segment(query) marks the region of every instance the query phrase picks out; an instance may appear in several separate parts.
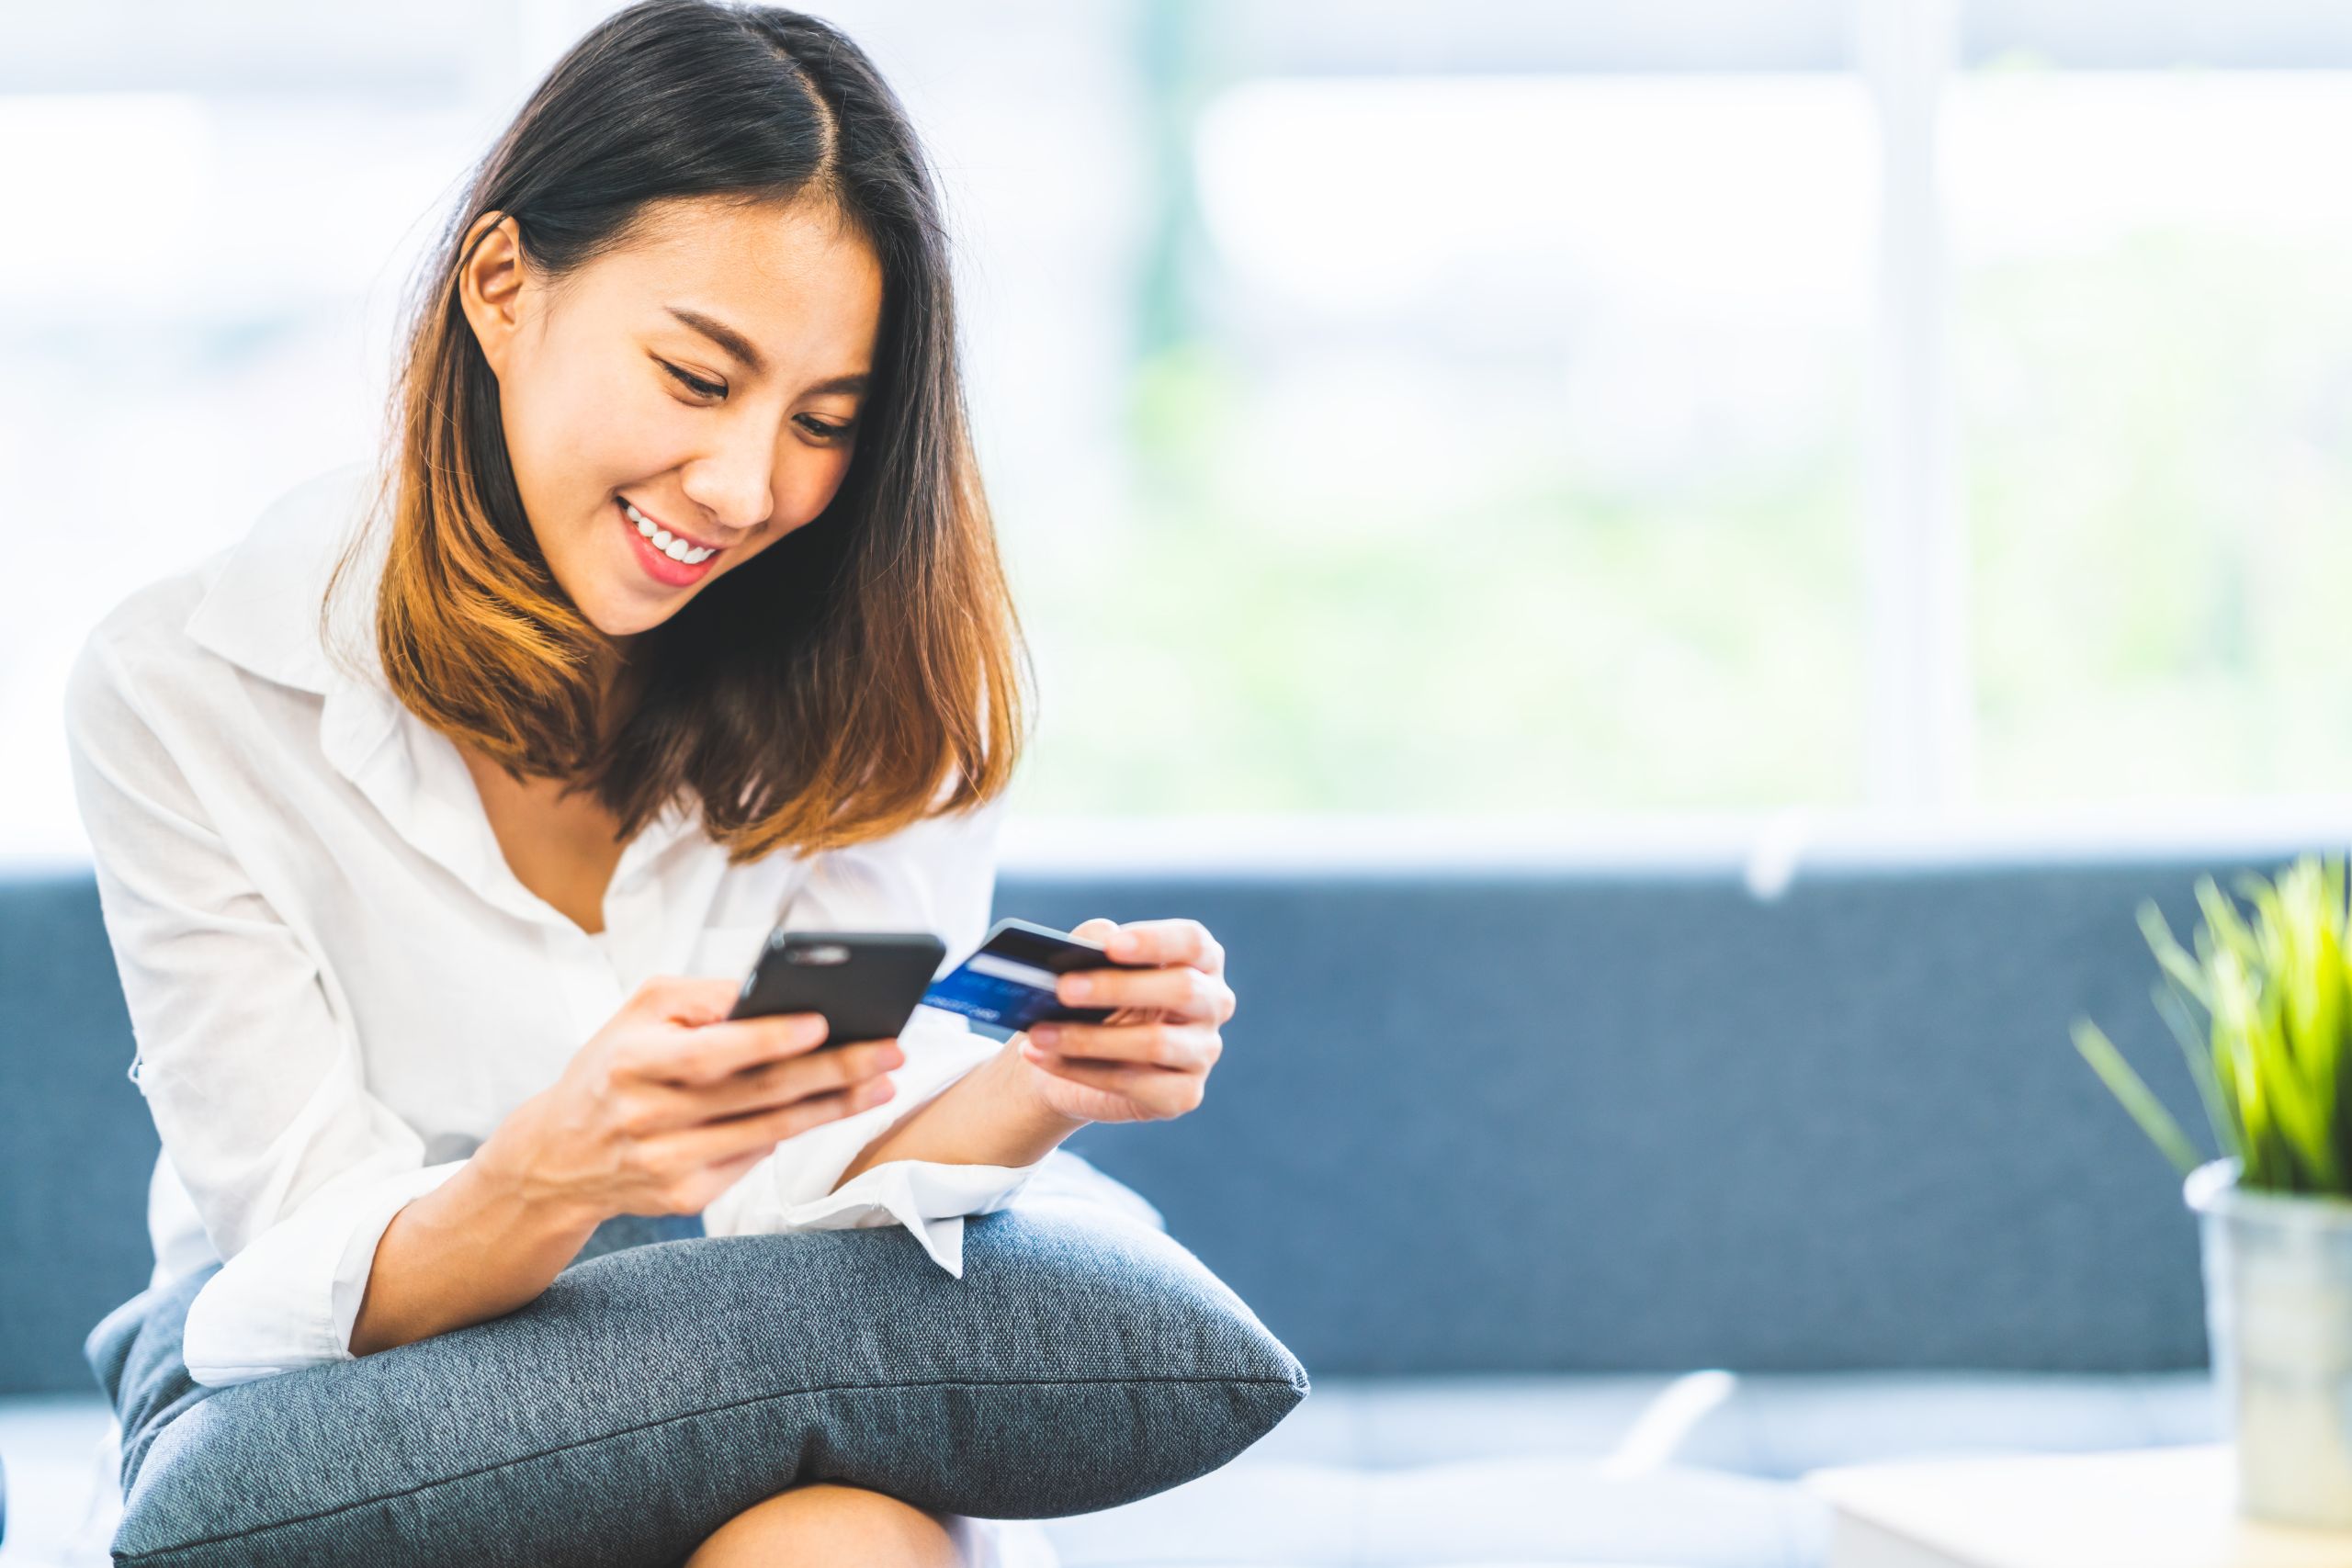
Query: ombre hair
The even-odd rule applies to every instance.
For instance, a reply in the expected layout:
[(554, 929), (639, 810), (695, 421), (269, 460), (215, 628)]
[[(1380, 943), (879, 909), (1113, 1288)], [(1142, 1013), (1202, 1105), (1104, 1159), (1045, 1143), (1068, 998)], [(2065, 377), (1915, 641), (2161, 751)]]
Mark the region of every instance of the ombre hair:
[[(393, 399), (379, 500), (389, 522), (374, 631), (384, 675), (404, 705), (518, 775), (559, 778), (595, 794), (631, 836), (683, 789), (698, 798), (707, 831), (740, 863), (787, 844), (798, 855), (886, 836), (926, 816), (978, 806), (1008, 787), (1025, 735), (1027, 657), (975, 463), (961, 387), (947, 246), (927, 164), (902, 107), (863, 51), (826, 23), (781, 8), (697, 0), (644, 0), (593, 28), (548, 73), (478, 168), (417, 284)], [(493, 211), (514, 219), (526, 263), (552, 280), (627, 243), (649, 202), (701, 196), (755, 202), (824, 201), (874, 249), (884, 294), (870, 388), (844, 481), (825, 511), (710, 585), (629, 650), (640, 698), (609, 734), (599, 734), (599, 691), (616, 656), (552, 577), (521, 503), (502, 431), (499, 386), (463, 313), (457, 283), (475, 220)]]

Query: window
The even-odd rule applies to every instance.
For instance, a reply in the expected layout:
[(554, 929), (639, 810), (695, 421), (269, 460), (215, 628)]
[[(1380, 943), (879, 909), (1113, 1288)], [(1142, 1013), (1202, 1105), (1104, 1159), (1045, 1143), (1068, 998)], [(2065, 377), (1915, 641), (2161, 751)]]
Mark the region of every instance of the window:
[[(2352, 769), (2352, 680), (2334, 669), (2338, 585), (2350, 580), (2352, 203), (2329, 162), (2352, 128), (2352, 18), (2311, 0), (2057, 4), (2057, 0), (1668, 0), (1636, 7), (1521, 0), (1046, 1), (1003, 15), (852, 0), (826, 11), (874, 51), (931, 141), (956, 231), (978, 435), (1045, 698), (1017, 801), (1024, 816), (1737, 816), (1797, 807), (1940, 813), (2152, 795), (2265, 796), (2324, 790)], [(87, 626), (128, 590), (234, 540), (268, 500), (313, 471), (376, 450), (398, 300), (469, 163), (605, 0), (337, 6), (227, 0), (211, 10), (57, 6), (12, 17), (0, 54), (0, 201), (44, 236), (0, 254), (0, 454), (19, 513), (60, 525), (61, 563), (0, 579), (0, 855), (79, 852), (56, 705)]]
[[(1046, 594), (1063, 685), (1036, 790), (1046, 804), (1158, 810), (1529, 811), (1850, 800), (1860, 792), (1861, 604), (1853, 537), (1872, 197), (1866, 105), (1849, 78), (1820, 74), (1261, 77), (1216, 91), (1192, 123), (1186, 148), (1200, 229), (1188, 276), (1139, 355), (1131, 403), (1136, 510)], [(1133, 705), (1139, 672), (1160, 705)]]
[(2346, 660), (2345, 594), (2352, 577), (2352, 219), (2336, 151), (2352, 139), (2352, 47), (2237, 60), (2221, 69), (2151, 68), (2143, 57), (2104, 69), (2096, 34), (2073, 45), (2087, 69), (2024, 40), (1989, 51), (1955, 82), (1949, 131), (1958, 377), (1971, 547), (1979, 784), (1992, 802), (2342, 790), (2352, 778), (2352, 660)]

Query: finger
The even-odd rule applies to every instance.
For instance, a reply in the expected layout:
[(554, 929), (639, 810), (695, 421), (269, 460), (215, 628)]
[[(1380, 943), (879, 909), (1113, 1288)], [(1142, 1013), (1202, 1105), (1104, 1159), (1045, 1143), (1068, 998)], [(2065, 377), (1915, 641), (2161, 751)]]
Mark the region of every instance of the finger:
[(816, 1052), (746, 1069), (712, 1083), (691, 1086), (665, 1086), (680, 1109), (679, 1125), (706, 1122), (775, 1108), (860, 1084), (904, 1065), (904, 1051), (894, 1038)]
[(1025, 1057), (1051, 1075), (1119, 1097), (1152, 1116), (1167, 1117), (1183, 1114), (1200, 1105), (1204, 1092), (1205, 1073), (1177, 1071), (1155, 1066), (1073, 1060), (1032, 1047), (1023, 1050)]
[(791, 1104), (725, 1120), (708, 1122), (652, 1140), (656, 1159), (674, 1157), (684, 1163), (698, 1167), (717, 1165), (751, 1156), (762, 1156), (777, 1143), (812, 1128), (882, 1104), (895, 1095), (895, 1084), (886, 1077), (877, 1077), (850, 1088), (797, 1100)]
[(1185, 964), (1149, 969), (1102, 969), (1070, 972), (1060, 976), (1057, 985), (1057, 998), (1069, 1005), (1145, 1008), (1165, 1011), (1185, 1020), (1221, 1021), (1231, 991), (1221, 977)]
[(636, 1065), (643, 1076), (667, 1082), (692, 1084), (714, 1082), (740, 1071), (777, 1060), (805, 1055), (824, 1044), (829, 1028), (822, 1015), (812, 1013), (795, 1013), (741, 1020), (723, 1020), (685, 1029), (653, 1044)]
[(767, 1148), (755, 1148), (705, 1168), (713, 1178), (722, 1183), (722, 1190), (751, 1170), (771, 1151)]
[(740, 991), (739, 984), (725, 979), (701, 976), (653, 976), (642, 982), (627, 1004), (641, 1016), (684, 1025), (698, 1025), (724, 1020), (733, 1007)]
[(1223, 972), (1225, 964), (1225, 951), (1203, 923), (1187, 917), (1129, 922), (1117, 927), (1102, 940), (1109, 956), (1121, 963), (1184, 964), (1216, 975)]
[(1143, 1064), (1182, 1070), (1204, 1070), (1221, 1056), (1222, 1042), (1216, 1031), (1201, 1025), (1156, 1021), (1125, 1024), (1039, 1024), (1027, 1031), (1030, 1042), (1042, 1049), (1069, 1058), (1126, 1064)]

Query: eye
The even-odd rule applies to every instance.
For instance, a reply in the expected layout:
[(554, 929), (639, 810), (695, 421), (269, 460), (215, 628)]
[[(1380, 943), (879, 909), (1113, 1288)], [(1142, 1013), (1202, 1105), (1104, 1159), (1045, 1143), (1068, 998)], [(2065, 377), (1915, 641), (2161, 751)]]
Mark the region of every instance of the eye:
[(855, 432), (855, 422), (835, 423), (823, 421), (810, 415), (801, 415), (797, 421), (803, 428), (819, 440), (828, 442), (839, 442), (846, 440)]
[(723, 383), (714, 383), (694, 376), (665, 360), (657, 360), (664, 370), (680, 384), (699, 396), (707, 398), (715, 398), (723, 394), (726, 389)]

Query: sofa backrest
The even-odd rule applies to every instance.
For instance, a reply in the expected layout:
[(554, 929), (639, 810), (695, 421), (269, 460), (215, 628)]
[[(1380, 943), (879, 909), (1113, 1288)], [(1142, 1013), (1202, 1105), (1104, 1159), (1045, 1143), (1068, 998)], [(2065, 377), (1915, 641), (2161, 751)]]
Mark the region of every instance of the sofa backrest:
[[(2185, 935), (2196, 875), (2239, 869), (2228, 856), (1888, 860), (1808, 868), (1775, 897), (1758, 897), (1735, 865), (1556, 865), (1528, 871), (1005, 872), (996, 908), (1067, 928), (1091, 916), (1200, 918), (1225, 943), (1239, 1003), (1206, 1106), (1171, 1124), (1087, 1130), (1074, 1146), (1139, 1190), (1317, 1373), (1672, 1369), (2007, 1368), (2091, 1371), (2191, 1367), (2204, 1359), (2194, 1230), (2171, 1174), (2068, 1044), (2075, 1017), (2098, 1018), (2186, 1119), (2195, 1117), (2188, 1074), (2148, 1002), (2154, 970), (2132, 916), (2152, 897)], [(0, 882), (0, 1391), (82, 1387), (81, 1334), (147, 1278), (143, 1192), (156, 1142), (127, 1067), (130, 1038), (89, 876), (77, 871)]]
[(82, 1337), (106, 1311), (145, 1285), (153, 1263), (145, 1222), (148, 1182), (159, 1142), (138, 1090), (126, 1076), (131, 1058), (130, 1029), (92, 879), (85, 870), (0, 875), (0, 1393), (96, 1388), (79, 1355)]

